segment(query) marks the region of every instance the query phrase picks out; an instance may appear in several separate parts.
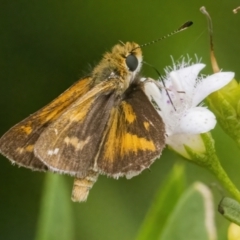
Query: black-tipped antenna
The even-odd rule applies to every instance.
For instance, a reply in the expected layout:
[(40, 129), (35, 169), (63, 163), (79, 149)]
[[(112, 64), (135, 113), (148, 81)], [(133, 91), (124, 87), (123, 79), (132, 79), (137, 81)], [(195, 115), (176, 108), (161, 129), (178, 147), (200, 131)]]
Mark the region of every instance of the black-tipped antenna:
[(147, 43), (141, 45), (137, 47), (132, 50), (133, 51), (138, 48), (144, 47), (155, 43), (162, 40), (167, 38), (186, 29), (192, 25), (193, 23), (192, 21), (188, 21), (185, 23), (180, 27), (176, 30), (170, 33), (165, 36), (162, 37), (155, 40), (153, 40)]
[(236, 14), (237, 14), (240, 9), (240, 6), (238, 7), (234, 9), (233, 8), (233, 13)]

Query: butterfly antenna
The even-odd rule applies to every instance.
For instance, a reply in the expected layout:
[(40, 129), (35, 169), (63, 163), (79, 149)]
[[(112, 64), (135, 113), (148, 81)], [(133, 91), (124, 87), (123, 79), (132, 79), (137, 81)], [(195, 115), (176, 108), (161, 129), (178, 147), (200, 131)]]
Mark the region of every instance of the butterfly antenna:
[(187, 22), (182, 25), (182, 26), (170, 33), (162, 37), (155, 40), (153, 40), (147, 43), (141, 45), (137, 47), (132, 50), (133, 51), (138, 48), (142, 48), (143, 47), (148, 46), (157, 42), (163, 40), (176, 34), (177, 33), (181, 32), (181, 31), (185, 30), (193, 24), (193, 22), (191, 21), (187, 21)]
[(167, 89), (163, 78), (161, 74), (160, 73), (157, 68), (156, 68), (152, 65), (148, 63), (143, 61), (143, 63), (151, 67), (155, 70), (159, 77), (159, 79), (162, 83), (168, 97), (175, 111), (176, 111), (176, 109), (171, 98), (169, 93)]
[[(140, 45), (132, 50), (133, 51), (136, 49), (151, 45), (152, 44), (157, 43), (159, 41), (163, 40), (176, 34), (184, 30), (185, 30), (193, 24), (193, 22), (191, 21), (187, 21), (177, 29), (170, 33), (160, 38), (156, 39), (144, 44)], [(167, 89), (164, 81), (159, 71), (153, 66), (148, 63), (144, 62), (142, 62), (150, 66), (156, 71), (158, 75), (160, 80), (161, 80), (167, 95), (168, 96), (171, 103), (175, 111), (176, 111), (176, 109), (171, 98)]]
[(240, 6), (236, 7), (238, 8), (233, 9), (233, 13), (236, 14), (237, 14), (240, 9)]

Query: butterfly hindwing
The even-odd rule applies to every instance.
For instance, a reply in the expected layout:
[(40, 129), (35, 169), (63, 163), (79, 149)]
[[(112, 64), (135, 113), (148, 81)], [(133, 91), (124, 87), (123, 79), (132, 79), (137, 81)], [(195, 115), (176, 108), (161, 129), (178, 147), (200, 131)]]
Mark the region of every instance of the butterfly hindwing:
[(163, 121), (148, 99), (142, 89), (142, 83), (139, 83), (131, 85), (124, 95), (120, 104), (112, 109), (109, 121), (109, 126), (106, 130), (106, 136), (103, 140), (102, 147), (99, 152), (99, 156), (97, 160), (97, 164), (98, 168), (101, 172), (110, 176), (118, 177), (124, 175), (133, 175), (138, 173), (150, 166), (153, 161), (158, 157), (159, 157), (165, 145), (165, 129)]
[(1, 137), (0, 142), (0, 152), (12, 161), (13, 163), (36, 170), (44, 171), (48, 169), (47, 166), (34, 155), (34, 147), (37, 140), (44, 130), (48, 128), (49, 124), (57, 119), (70, 105), (87, 92), (88, 92), (91, 87), (92, 79), (89, 77), (80, 80), (73, 85), (62, 94), (54, 100), (49, 104), (38, 111), (17, 124)]

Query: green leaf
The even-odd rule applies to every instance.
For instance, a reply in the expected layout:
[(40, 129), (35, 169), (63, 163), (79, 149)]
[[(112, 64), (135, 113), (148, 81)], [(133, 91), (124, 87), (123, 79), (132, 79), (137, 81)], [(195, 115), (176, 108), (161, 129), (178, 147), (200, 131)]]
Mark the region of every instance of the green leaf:
[[(214, 220), (214, 210), (211, 191), (204, 184), (197, 182), (191, 186), (188, 190), (186, 190), (180, 199), (178, 203), (172, 212), (163, 232), (158, 239), (161, 240), (184, 240), (188, 239), (201, 240), (217, 240), (216, 231)], [(159, 221), (159, 225), (161, 224)]]
[(224, 197), (219, 204), (218, 209), (218, 210), (225, 218), (234, 223), (240, 226), (240, 203), (233, 199), (228, 197)]
[(65, 240), (74, 239), (74, 227), (72, 209), (70, 195), (68, 191), (67, 185), (65, 181), (64, 176), (56, 175), (50, 173), (46, 175), (45, 183), (39, 218), (36, 237), (35, 240), (54, 240), (52, 239)]
[(142, 240), (157, 239), (160, 234), (163, 230), (165, 224), (168, 218), (169, 214), (172, 210), (176, 204), (184, 189), (185, 185), (184, 169), (183, 165), (178, 165), (178, 164), (174, 166), (172, 171), (167, 178), (164, 183), (159, 189), (154, 201), (146, 216), (138, 235), (137, 240)]

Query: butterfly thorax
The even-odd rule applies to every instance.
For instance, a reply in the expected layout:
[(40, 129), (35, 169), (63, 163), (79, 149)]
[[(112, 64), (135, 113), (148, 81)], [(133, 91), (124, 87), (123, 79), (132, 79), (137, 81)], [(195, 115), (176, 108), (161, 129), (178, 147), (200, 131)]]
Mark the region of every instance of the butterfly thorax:
[[(124, 46), (119, 44), (113, 47), (111, 52), (108, 52), (104, 54), (103, 58), (93, 71), (92, 77), (94, 81), (94, 85), (96, 85), (103, 81), (107, 81), (111, 79), (116, 79), (118, 84), (118, 92), (121, 94), (126, 90), (133, 81), (133, 80), (141, 68), (142, 56), (142, 52), (138, 44), (134, 43), (127, 42)], [(129, 64), (129, 58), (131, 58)], [(134, 63), (130, 62), (133, 60)], [(132, 66), (133, 63), (133, 67)]]

